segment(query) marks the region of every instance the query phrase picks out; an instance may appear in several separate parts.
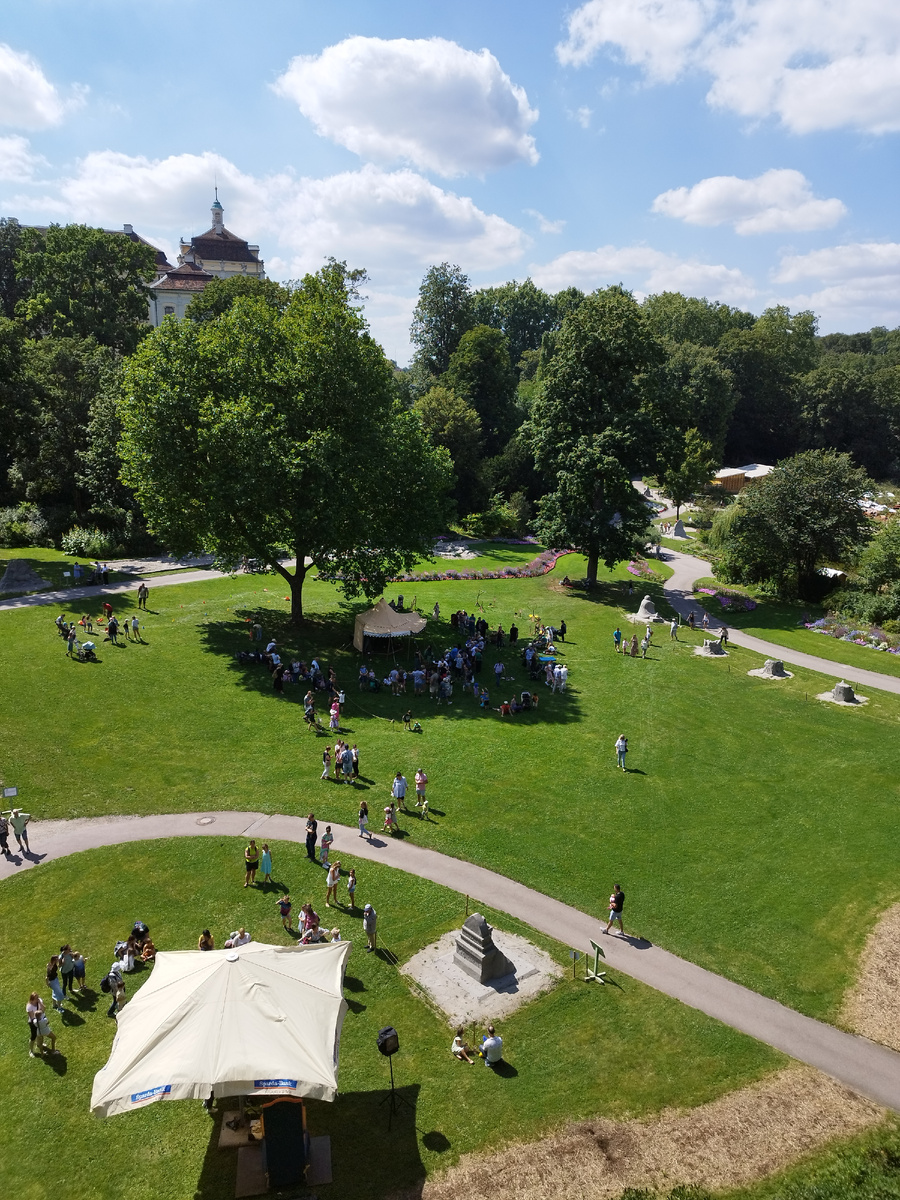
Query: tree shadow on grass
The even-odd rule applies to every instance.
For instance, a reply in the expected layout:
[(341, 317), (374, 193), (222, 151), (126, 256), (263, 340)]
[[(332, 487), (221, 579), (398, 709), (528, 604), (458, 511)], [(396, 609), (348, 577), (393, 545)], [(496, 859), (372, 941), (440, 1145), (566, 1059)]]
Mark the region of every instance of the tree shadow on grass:
[[(367, 1200), (401, 1190), (405, 1200), (416, 1200), (421, 1197), (425, 1179), (425, 1168), (421, 1157), (416, 1119), (419, 1084), (396, 1086), (397, 1102), (395, 1111), (391, 1112), (390, 1087), (342, 1093), (334, 1104), (307, 1100), (307, 1119), (310, 1137), (330, 1136), (334, 1192), (345, 1200)], [(224, 1111), (238, 1105), (236, 1100), (219, 1100), (215, 1120), (210, 1123), (209, 1141), (193, 1200), (221, 1200), (234, 1195), (237, 1166), (237, 1149), (217, 1149)], [(278, 1192), (284, 1200), (312, 1196), (308, 1188), (300, 1186)], [(399, 1077), (402, 1071), (402, 1050), (396, 1061), (395, 1074)], [(374, 1061), (379, 1058), (374, 1043), (371, 1052)], [(359, 1166), (361, 1152), (365, 1154), (364, 1167)], [(388, 1064), (384, 1062), (384, 1077), (388, 1078)], [(367, 1132), (361, 1142), (361, 1130)], [(434, 1132), (422, 1138), (434, 1138)]]
[[(430, 642), (436, 655), (460, 641), (460, 634), (446, 622), (431, 623), (424, 637), (392, 653), (362, 656), (352, 645), (353, 618), (367, 606), (343, 604), (339, 611), (316, 615), (301, 626), (291, 626), (288, 614), (266, 608), (239, 608), (229, 620), (201, 622), (197, 627), (202, 649), (223, 659), (236, 684), (248, 691), (270, 696), (273, 704), (287, 702), (301, 707), (309, 683), (285, 684), (283, 697), (273, 690), (272, 677), (265, 663), (240, 661), (240, 651), (262, 652), (271, 639), (276, 640), (283, 664), (299, 661), (309, 664), (315, 656), (326, 676), (332, 665), (346, 697), (342, 713), (341, 734), (353, 739), (355, 718), (384, 720), (403, 733), (402, 715), (409, 708), (415, 721), (425, 722), (436, 712), (453, 721), (478, 719), (494, 712), (480, 709), (471, 693), (462, 694), (461, 681), (455, 680), (453, 703), (437, 705), (428, 695), (415, 697), (410, 686), (408, 692), (393, 696), (388, 688), (361, 692), (358, 685), (360, 664), (371, 665), (381, 679), (396, 665), (410, 672), (414, 665), (414, 647), (424, 651)], [(497, 655), (496, 647), (485, 647), (485, 669), (476, 679), (490, 691), (492, 707), (525, 690), (534, 692), (543, 685), (530, 679), (520, 659), (521, 637), (519, 647), (505, 647), (500, 656), (512, 674), (499, 685), (494, 685), (492, 667)], [(539, 709), (515, 715), (515, 720), (531, 724), (566, 724), (582, 720), (581, 702), (569, 691), (562, 702), (543, 697)], [(326, 689), (315, 692), (315, 707), (326, 737), (332, 737), (326, 717), (332, 696)], [(263, 640), (250, 641), (249, 632), (257, 621), (263, 626)], [(561, 643), (560, 658), (566, 654)]]

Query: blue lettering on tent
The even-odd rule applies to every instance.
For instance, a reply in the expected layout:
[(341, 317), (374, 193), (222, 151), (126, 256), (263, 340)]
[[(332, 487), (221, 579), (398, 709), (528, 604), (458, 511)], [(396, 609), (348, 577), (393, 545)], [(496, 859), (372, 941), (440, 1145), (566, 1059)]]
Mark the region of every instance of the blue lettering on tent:
[(297, 1085), (297, 1080), (287, 1079), (263, 1079), (254, 1081), (254, 1088), (289, 1088), (296, 1089)]
[(171, 1085), (161, 1085), (161, 1086), (132, 1094), (131, 1099), (132, 1103), (139, 1103), (154, 1098), (158, 1096), (167, 1095), (171, 1092)]

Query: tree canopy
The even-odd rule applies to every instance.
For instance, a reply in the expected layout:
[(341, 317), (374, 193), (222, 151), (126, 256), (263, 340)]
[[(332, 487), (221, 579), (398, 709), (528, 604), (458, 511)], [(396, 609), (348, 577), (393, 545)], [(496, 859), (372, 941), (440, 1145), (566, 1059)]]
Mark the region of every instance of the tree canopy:
[(867, 541), (872, 528), (859, 503), (871, 483), (864, 471), (855, 467), (849, 455), (827, 450), (810, 450), (781, 461), (771, 473), (744, 488), (729, 516), (727, 538), (722, 539), (722, 566), (731, 580), (772, 583), (785, 593), (816, 599), (818, 566), (850, 557)]
[(81, 225), (51, 225), (45, 232), (30, 227), (23, 232), (16, 257), (16, 269), (19, 279), (28, 282), (27, 296), (16, 307), (31, 335), (82, 338), (93, 337), (98, 344), (131, 354), (147, 329), (148, 303), (146, 285), (155, 277), (155, 252), (150, 245), (130, 240), (127, 236)]
[(447, 369), (452, 355), (463, 335), (472, 325), (471, 296), (468, 277), (459, 266), (444, 262), (428, 269), (422, 281), (410, 331), (410, 339), (417, 348), (416, 358), (431, 375), (441, 376)]
[(185, 312), (187, 318), (197, 322), (211, 320), (227, 311), (239, 296), (259, 299), (281, 312), (286, 308), (290, 298), (289, 289), (274, 281), (258, 277), (237, 275), (226, 279), (214, 278), (189, 303)]
[[(259, 299), (240, 298), (218, 318), (203, 322), (166, 322), (144, 341), (128, 364), (119, 408), (124, 479), (135, 489), (150, 526), (178, 553), (205, 548), (232, 566), (245, 555), (256, 557), (281, 575), (291, 590), (293, 620), (303, 620), (302, 587), (311, 561), (322, 573), (339, 576), (346, 594), (376, 596), (387, 581), (429, 550), (436, 530), (441, 527), (451, 467), (445, 450), (431, 446), (416, 416), (396, 403), (391, 367), (348, 295), (343, 265), (334, 263), (302, 281), (283, 313)], [(286, 566), (281, 556), (295, 557), (295, 567)]]
[(549, 545), (572, 545), (588, 556), (587, 583), (595, 583), (600, 559), (610, 565), (629, 555), (649, 524), (646, 506), (631, 483), (631, 476), (649, 468), (656, 462), (660, 434), (664, 427), (659, 369), (664, 354), (633, 297), (617, 286), (592, 293), (568, 316), (554, 342), (552, 357), (542, 371), (542, 385), (534, 403), (529, 426), (538, 468), (547, 473), (551, 490), (540, 502), (538, 528)]
[(485, 453), (490, 456), (500, 453), (518, 424), (514, 405), (516, 378), (511, 364), (506, 336), (499, 330), (485, 325), (477, 325), (464, 334), (452, 355), (442, 382), (479, 414), (484, 438)]

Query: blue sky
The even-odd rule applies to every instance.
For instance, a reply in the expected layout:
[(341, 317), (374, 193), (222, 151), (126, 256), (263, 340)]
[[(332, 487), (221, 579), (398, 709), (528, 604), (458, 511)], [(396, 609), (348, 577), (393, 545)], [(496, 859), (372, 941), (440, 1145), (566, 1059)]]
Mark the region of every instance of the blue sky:
[(370, 270), (367, 311), (374, 331), (394, 359), (408, 361), (408, 323), (422, 274), (432, 262), (458, 262), (476, 286), (529, 275), (548, 290), (622, 282), (640, 295), (674, 288), (758, 311), (775, 302), (815, 310), (823, 332), (900, 325), (900, 236), (897, 199), (900, 120), (900, 5), (881, 0), (590, 0), (580, 5), (531, 0), (435, 4), (261, 0), (257, 5), (160, 0), (131, 5), (95, 0), (34, 0), (7, 8), (0, 34), (0, 211), (24, 221), (81, 221), (115, 228), (127, 223), (174, 255), (179, 237), (206, 229), (215, 176), (229, 228), (260, 246), (270, 278), (294, 278), (333, 255)]

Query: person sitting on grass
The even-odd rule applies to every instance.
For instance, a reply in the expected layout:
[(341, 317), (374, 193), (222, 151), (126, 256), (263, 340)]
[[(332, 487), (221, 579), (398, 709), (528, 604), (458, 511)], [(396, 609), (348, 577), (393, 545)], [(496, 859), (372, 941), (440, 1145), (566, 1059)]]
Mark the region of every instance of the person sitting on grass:
[(502, 701), (498, 710), (502, 718), (511, 715), (511, 705), (509, 701)]
[(503, 1042), (501, 1037), (497, 1035), (493, 1025), (488, 1025), (487, 1035), (482, 1037), (481, 1054), (487, 1066), (493, 1068), (503, 1059)]
[(155, 961), (156, 953), (156, 949), (152, 939), (148, 937), (145, 941), (141, 950), (141, 961), (145, 963)]
[(464, 1033), (464, 1027), (459, 1027), (451, 1045), (451, 1052), (456, 1059), (467, 1062), (470, 1065), (474, 1065), (474, 1059), (470, 1057), (472, 1050), (465, 1042), (463, 1037)]

